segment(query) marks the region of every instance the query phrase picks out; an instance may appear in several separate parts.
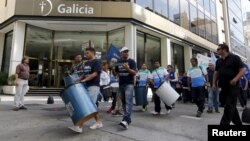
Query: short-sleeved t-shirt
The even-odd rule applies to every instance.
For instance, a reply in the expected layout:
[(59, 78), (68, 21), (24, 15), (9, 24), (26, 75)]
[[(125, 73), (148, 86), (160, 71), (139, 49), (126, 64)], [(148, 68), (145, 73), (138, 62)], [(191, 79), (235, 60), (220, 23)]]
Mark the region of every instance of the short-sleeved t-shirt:
[(81, 64), (74, 64), (71, 68), (71, 73), (75, 73), (79, 75), (83, 72), (84, 68), (84, 63), (79, 63)]
[(218, 59), (216, 63), (216, 68), (214, 69), (218, 72), (218, 76), (219, 86), (221, 87), (225, 87), (230, 86), (230, 81), (239, 73), (239, 69), (242, 68), (244, 68), (244, 65), (240, 58), (236, 55), (230, 53), (224, 60), (222, 58)]
[(30, 73), (30, 69), (28, 65), (20, 64), (16, 67), (16, 74), (17, 74), (19, 79), (21, 79), (28, 80), (29, 78)]
[(126, 60), (121, 60), (117, 62), (116, 71), (118, 73), (119, 79), (119, 84), (121, 85), (134, 84), (134, 75), (128, 73), (128, 72), (122, 65), (122, 64), (127, 63), (129, 66), (129, 68), (136, 71), (136, 63), (133, 59), (130, 59)]
[(205, 79), (204, 75), (207, 75), (207, 70), (201, 67), (197, 66), (198, 67), (193, 67), (189, 69), (188, 73), (187, 73), (190, 78), (191, 78), (192, 86), (193, 87), (197, 87), (204, 86), (205, 84)]
[(85, 63), (83, 72), (84, 76), (84, 77), (88, 77), (91, 74), (95, 72), (98, 74), (95, 78), (89, 81), (86, 81), (86, 86), (98, 86), (100, 85), (100, 81), (101, 65), (101, 61), (98, 59), (93, 59), (95, 60), (88, 61)]
[(139, 70), (137, 74), (138, 80), (139, 81), (138, 86), (146, 86), (147, 84), (148, 79), (150, 78), (150, 74), (151, 74), (149, 70), (147, 69), (143, 70), (142, 68), (141, 70)]
[(154, 84), (154, 88), (159, 88), (161, 84), (161, 83), (165, 81), (165, 77), (169, 76), (168, 75), (168, 72), (167, 71), (164, 67), (160, 67), (158, 68), (152, 72), (151, 77), (150, 75), (150, 79), (152, 79)]

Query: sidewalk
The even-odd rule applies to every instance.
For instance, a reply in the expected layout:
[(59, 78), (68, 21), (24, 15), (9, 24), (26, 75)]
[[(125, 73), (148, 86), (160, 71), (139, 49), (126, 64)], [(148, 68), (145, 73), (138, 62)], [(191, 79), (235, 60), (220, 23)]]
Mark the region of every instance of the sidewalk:
[[(67, 128), (68, 126), (72, 126), (72, 122), (69, 117), (63, 103), (59, 97), (54, 97), (56, 103), (52, 105), (46, 105), (47, 97), (26, 97), (25, 99), (28, 110), (24, 111), (17, 111), (19, 112), (12, 111), (12, 103), (13, 97), (5, 97), (1, 96), (2, 101), (0, 103), (0, 137), (1, 141), (46, 141), (50, 140), (55, 141), (136, 141), (179, 141), (203, 141), (207, 140), (207, 124), (218, 124), (222, 114), (210, 114), (204, 113), (203, 118), (196, 118), (195, 115), (197, 109), (195, 105), (189, 104), (176, 103), (176, 107), (170, 115), (153, 116), (149, 113), (154, 107), (153, 103), (150, 102), (149, 111), (144, 113), (139, 111), (140, 107), (134, 107), (134, 111), (132, 117), (132, 123), (128, 130), (123, 130), (118, 124), (122, 117), (113, 117), (105, 112), (109, 107), (110, 103), (100, 103), (100, 112), (103, 119), (104, 127), (98, 130), (91, 130), (87, 127), (93, 124), (93, 119), (85, 125), (82, 134), (76, 134), (68, 129)], [(167, 111), (162, 108), (163, 113)]]

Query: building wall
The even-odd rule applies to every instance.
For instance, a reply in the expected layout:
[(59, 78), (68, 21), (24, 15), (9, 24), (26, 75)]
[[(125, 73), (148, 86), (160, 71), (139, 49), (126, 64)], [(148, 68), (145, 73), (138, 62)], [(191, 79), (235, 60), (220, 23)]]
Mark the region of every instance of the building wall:
[(0, 24), (9, 18), (13, 16), (15, 12), (15, 8), (16, 0), (7, 0), (7, 5), (5, 0), (1, 0), (0, 3)]
[(2, 58), (3, 60), (2, 56), (3, 57), (4, 43), (5, 34), (1, 33), (0, 34), (0, 69), (1, 71), (2, 63)]
[(224, 20), (225, 22), (224, 18), (225, 20), (223, 13), (223, 3), (222, 3), (218, 0), (216, 0), (216, 5), (217, 15), (218, 31), (218, 42), (221, 43), (226, 42), (226, 37), (225, 32), (222, 31), (225, 31), (225, 25)]

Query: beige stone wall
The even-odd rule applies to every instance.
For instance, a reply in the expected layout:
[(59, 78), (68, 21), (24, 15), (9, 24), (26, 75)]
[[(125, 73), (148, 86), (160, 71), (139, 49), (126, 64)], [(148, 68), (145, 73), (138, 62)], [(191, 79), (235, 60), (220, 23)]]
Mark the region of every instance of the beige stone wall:
[(14, 16), (15, 10), (15, 8), (16, 0), (7, 0), (7, 5), (5, 4), (6, 2), (6, 0), (0, 0), (0, 24), (2, 23), (11, 17)]

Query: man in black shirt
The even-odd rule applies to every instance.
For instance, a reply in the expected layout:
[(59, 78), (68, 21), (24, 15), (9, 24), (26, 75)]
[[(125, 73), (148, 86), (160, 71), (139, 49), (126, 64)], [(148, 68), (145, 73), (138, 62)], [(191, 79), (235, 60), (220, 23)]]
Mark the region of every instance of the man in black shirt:
[(237, 102), (237, 98), (239, 91), (238, 83), (239, 83), (240, 78), (244, 75), (245, 71), (243, 64), (240, 58), (237, 56), (229, 52), (229, 47), (225, 44), (219, 44), (217, 51), (221, 58), (217, 60), (214, 74), (213, 85), (213, 90), (216, 90), (216, 83), (218, 79), (219, 85), (220, 89), (221, 88), (225, 95), (225, 100), (224, 113), (221, 120), (220, 124), (223, 125), (230, 125), (231, 121), (236, 125), (242, 125), (242, 124), (238, 111), (236, 107)]
[[(98, 95), (99, 95), (100, 91), (100, 81), (101, 65), (101, 61), (95, 57), (95, 49), (90, 47), (86, 49), (86, 57), (88, 61), (86, 62), (84, 66), (83, 73), (80, 78), (76, 79), (76, 81), (80, 81), (84, 83), (86, 83), (87, 90), (90, 97), (94, 104), (95, 103), (96, 103)], [(102, 128), (103, 126), (99, 113), (98, 112), (95, 116), (96, 123), (95, 123), (89, 128), (94, 130), (95, 129)], [(82, 132), (82, 128), (78, 126), (73, 126), (68, 128), (76, 132), (80, 133)]]
[(136, 73), (136, 64), (134, 60), (129, 58), (128, 55), (129, 49), (126, 47), (124, 47), (120, 50), (121, 54), (121, 60), (118, 61), (116, 66), (115, 71), (118, 74), (119, 78), (119, 86), (121, 94), (122, 103), (124, 111), (124, 115), (122, 120), (120, 123), (120, 125), (126, 129), (128, 129), (128, 126), (131, 122), (131, 117), (133, 102), (134, 84), (135, 77)]

